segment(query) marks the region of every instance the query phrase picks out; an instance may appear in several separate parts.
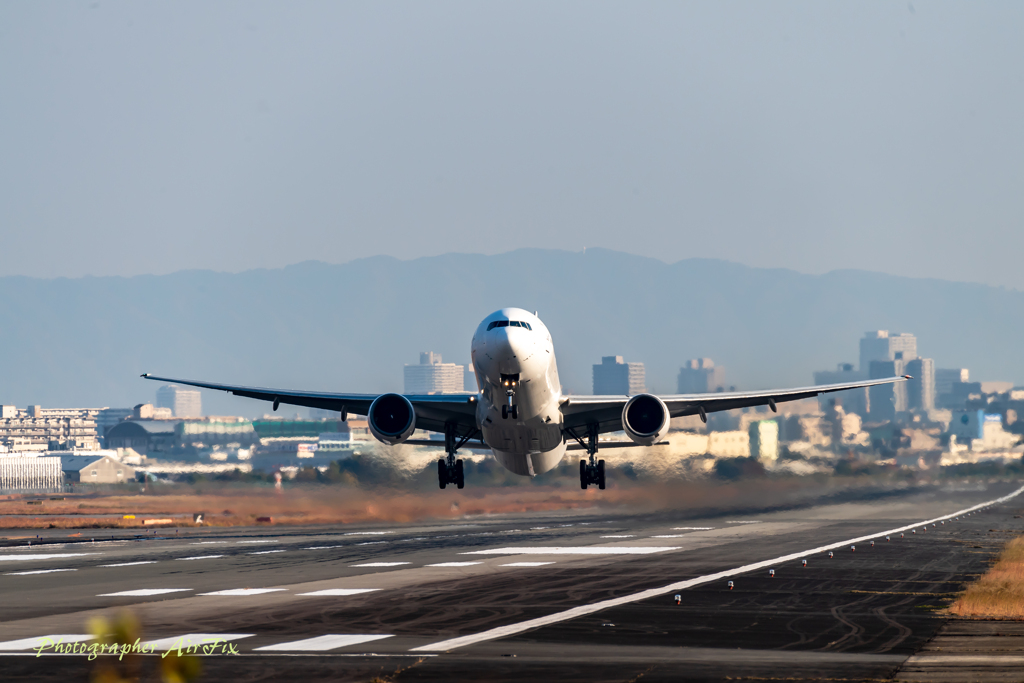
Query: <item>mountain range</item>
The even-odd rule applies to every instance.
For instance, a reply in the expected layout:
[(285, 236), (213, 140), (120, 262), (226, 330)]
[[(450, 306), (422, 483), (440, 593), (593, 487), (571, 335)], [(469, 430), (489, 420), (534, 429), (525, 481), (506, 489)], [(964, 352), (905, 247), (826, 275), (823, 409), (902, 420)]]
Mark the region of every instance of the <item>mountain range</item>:
[[(754, 268), (718, 260), (689, 259), (671, 263), (600, 248), (580, 252), (522, 249), (496, 255), (450, 254), (404, 261), (389, 257), (365, 258), (341, 264), (306, 262), (280, 269), (241, 272), (184, 271), (162, 276), (58, 278), (2, 277), (0, 286), (0, 403), (52, 407), (128, 406), (153, 400), (158, 384), (138, 378), (142, 372), (249, 385), (359, 392), (402, 391), (402, 364), (417, 363), (419, 351), (439, 351), (446, 362), (468, 363), (470, 339), (480, 319), (498, 308), (515, 306), (538, 312), (552, 332), (564, 391), (591, 392), (591, 366), (607, 354), (646, 363), (648, 390), (674, 393), (679, 366), (689, 358), (708, 357), (726, 368), (726, 382), (741, 389), (810, 385), (814, 371), (858, 360), (858, 339), (869, 329), (917, 334), (920, 356), (935, 358), (936, 367), (968, 367), (973, 379), (1024, 382), (1024, 293), (984, 285), (847, 270), (812, 276), (788, 270)], [(263, 415), (266, 405), (204, 390), (204, 413)]]

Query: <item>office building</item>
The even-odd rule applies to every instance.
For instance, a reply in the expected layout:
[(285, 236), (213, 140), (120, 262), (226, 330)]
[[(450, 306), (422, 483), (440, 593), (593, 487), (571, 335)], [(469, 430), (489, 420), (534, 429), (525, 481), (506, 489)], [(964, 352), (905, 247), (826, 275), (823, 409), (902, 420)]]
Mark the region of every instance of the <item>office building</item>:
[(607, 356), (602, 358), (602, 363), (593, 365), (593, 394), (598, 395), (627, 395), (631, 396), (645, 392), (645, 369), (643, 363), (633, 362), (625, 363), (622, 356)]
[(961, 368), (949, 369), (941, 368), (934, 371), (935, 390), (936, 396), (941, 396), (953, 393), (953, 385), (959, 383), (967, 383), (970, 381), (969, 376), (969, 370), (965, 368)]
[(156, 393), (156, 407), (170, 409), (173, 416), (177, 418), (202, 417), (201, 405), (201, 392), (193, 389), (187, 389), (173, 385), (167, 385), (158, 389)]
[(923, 358), (917, 358), (906, 363), (906, 374), (912, 375), (906, 387), (908, 401), (908, 406), (911, 410), (928, 411), (935, 409), (935, 368), (933, 359)]
[(683, 394), (706, 393), (725, 391), (725, 369), (720, 366), (715, 366), (713, 361), (709, 358), (700, 358), (687, 361), (680, 370), (678, 377), (678, 393)]
[(917, 358), (917, 341), (915, 336), (911, 334), (890, 334), (887, 330), (868, 331), (860, 341), (860, 360), (859, 371), (870, 373), (870, 362), (875, 361), (898, 361), (908, 362)]
[(464, 367), (453, 363), (443, 363), (441, 355), (433, 352), (421, 352), (419, 365), (404, 365), (404, 394), (464, 393), (465, 384)]

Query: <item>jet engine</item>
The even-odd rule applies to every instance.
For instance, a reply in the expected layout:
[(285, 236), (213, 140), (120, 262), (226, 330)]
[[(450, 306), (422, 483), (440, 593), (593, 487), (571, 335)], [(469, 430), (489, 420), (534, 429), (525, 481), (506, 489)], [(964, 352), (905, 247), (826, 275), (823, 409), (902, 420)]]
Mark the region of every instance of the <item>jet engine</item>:
[(407, 440), (413, 433), (415, 429), (416, 419), (414, 407), (406, 397), (396, 394), (383, 394), (375, 399), (371, 404), (368, 413), (368, 424), (371, 434), (380, 441), (389, 445), (399, 444)]
[(631, 440), (640, 445), (651, 446), (664, 438), (668, 434), (670, 423), (670, 413), (665, 403), (659, 397), (649, 394), (639, 394), (634, 396), (625, 404), (622, 415), (622, 423), (624, 431)]

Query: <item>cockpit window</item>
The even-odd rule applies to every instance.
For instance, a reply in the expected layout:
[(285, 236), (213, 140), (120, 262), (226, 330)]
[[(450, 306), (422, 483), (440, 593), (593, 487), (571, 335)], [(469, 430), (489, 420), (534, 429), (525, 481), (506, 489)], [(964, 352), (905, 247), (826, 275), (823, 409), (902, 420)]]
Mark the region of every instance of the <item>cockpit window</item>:
[(497, 327), (507, 327), (511, 326), (524, 328), (532, 331), (532, 328), (529, 323), (522, 321), (495, 320), (488, 324), (487, 331), (489, 331)]

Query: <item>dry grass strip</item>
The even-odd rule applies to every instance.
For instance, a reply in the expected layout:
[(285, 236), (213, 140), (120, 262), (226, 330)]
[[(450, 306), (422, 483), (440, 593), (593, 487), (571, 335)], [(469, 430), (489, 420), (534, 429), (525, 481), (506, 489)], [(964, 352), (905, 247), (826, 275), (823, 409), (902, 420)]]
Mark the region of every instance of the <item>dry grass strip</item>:
[(1024, 537), (1019, 537), (1010, 541), (1005, 547), (996, 564), (976, 582), (969, 587), (949, 608), (951, 614), (966, 617), (990, 617), (1020, 619), (1024, 618)]

